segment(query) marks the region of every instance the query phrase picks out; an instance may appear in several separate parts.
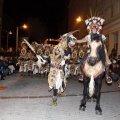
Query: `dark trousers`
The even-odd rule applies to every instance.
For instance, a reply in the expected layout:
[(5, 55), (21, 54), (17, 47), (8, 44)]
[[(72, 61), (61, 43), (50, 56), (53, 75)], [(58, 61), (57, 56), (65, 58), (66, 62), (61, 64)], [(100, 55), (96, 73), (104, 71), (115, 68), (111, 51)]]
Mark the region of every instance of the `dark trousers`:
[(3, 79), (3, 74), (0, 70), (1, 79)]
[(53, 96), (56, 96), (57, 98), (57, 92), (58, 90), (57, 89), (53, 89)]

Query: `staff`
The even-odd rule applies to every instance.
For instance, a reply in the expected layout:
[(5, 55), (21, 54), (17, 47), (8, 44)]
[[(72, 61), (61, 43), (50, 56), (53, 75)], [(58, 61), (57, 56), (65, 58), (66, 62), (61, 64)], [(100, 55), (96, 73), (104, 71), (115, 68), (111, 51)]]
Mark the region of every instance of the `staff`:
[(37, 55), (34, 49), (26, 39), (24, 39), (24, 41), (28, 46), (36, 55), (36, 56), (40, 61), (41, 59), (41, 63), (43, 63), (44, 62), (45, 64), (45, 60), (39, 55)]

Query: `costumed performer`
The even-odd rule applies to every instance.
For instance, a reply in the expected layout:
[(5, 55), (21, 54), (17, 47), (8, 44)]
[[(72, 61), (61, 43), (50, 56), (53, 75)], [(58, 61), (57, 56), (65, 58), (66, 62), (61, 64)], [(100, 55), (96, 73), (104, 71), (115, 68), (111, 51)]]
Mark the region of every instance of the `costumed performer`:
[(57, 98), (58, 94), (62, 94), (66, 88), (67, 84), (67, 81), (65, 77), (65, 68), (66, 62), (69, 58), (70, 60), (71, 47), (76, 44), (76, 39), (73, 35), (67, 36), (67, 34), (66, 34), (61, 37), (63, 37), (62, 39), (65, 37), (66, 39), (67, 37), (67, 40), (61, 40), (60, 43), (53, 48), (52, 52), (49, 57), (43, 57), (43, 59), (50, 63), (50, 71), (48, 77), (49, 91), (53, 90), (53, 96), (52, 101), (54, 105), (57, 105)]
[[(86, 55), (81, 59), (80, 64), (83, 68), (83, 64), (87, 57), (90, 49), (89, 46), (89, 42), (90, 44), (92, 34), (95, 34), (100, 36), (102, 40), (103, 45), (104, 43), (104, 42), (106, 39), (106, 37), (102, 34), (101, 33), (103, 24), (105, 20), (103, 18), (99, 17), (93, 17), (88, 19), (87, 20), (86, 18), (85, 23), (87, 27), (87, 31), (88, 29), (89, 34), (82, 39), (81, 40), (77, 40), (77, 43), (82, 43), (87, 42), (88, 50)], [(106, 76), (105, 74), (106, 78), (106, 82), (108, 83), (112, 83), (112, 79), (110, 78), (108, 72), (109, 74), (109, 66), (111, 65), (111, 61), (109, 59), (105, 45), (104, 45), (103, 58), (104, 56), (104, 52), (105, 54), (105, 61), (102, 62), (105, 64), (106, 70)], [(83, 78), (83, 76), (80, 77)], [(84, 79), (79, 79), (82, 80)]]

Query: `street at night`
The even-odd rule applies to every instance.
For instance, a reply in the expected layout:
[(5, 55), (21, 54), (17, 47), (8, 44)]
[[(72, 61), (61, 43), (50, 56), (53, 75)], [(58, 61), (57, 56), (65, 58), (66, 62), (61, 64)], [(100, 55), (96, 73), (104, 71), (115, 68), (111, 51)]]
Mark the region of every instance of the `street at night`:
[(116, 87), (118, 86), (117, 82), (113, 82), (112, 85), (107, 85), (104, 80), (103, 80), (101, 99), (101, 107), (103, 112), (102, 115), (96, 115), (95, 112), (95, 102), (91, 101), (92, 102), (87, 102), (86, 106), (86, 110), (84, 111), (79, 110), (80, 101), (82, 98), (83, 84), (78, 81), (78, 77), (77, 76), (73, 76), (69, 77), (67, 87), (64, 93), (66, 95), (62, 97), (58, 97), (58, 105), (54, 106), (51, 101), (52, 97), (52, 91), (48, 93), (48, 88), (47, 77), (34, 75), (32, 76), (23, 76), (22, 77), (20, 73), (14, 73), (11, 75), (6, 77), (5, 81), (0, 81), (0, 86), (6, 87), (5, 89), (1, 90), (0, 91), (0, 119), (3, 120), (57, 120), (74, 120), (72, 119), (79, 120), (105, 120), (119, 120), (120, 116), (120, 88)]
[(0, 0), (0, 120), (120, 120), (120, 0), (41, 0), (37, 1), (33, 0)]

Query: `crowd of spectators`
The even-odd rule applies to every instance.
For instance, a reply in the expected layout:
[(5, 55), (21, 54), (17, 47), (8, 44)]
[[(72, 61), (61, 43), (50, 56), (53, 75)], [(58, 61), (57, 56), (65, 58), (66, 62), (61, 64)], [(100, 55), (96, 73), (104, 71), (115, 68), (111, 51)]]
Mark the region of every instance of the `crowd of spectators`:
[(118, 82), (118, 87), (120, 87), (120, 55), (116, 56), (118, 57), (111, 57), (110, 59), (112, 63), (110, 66), (109, 73), (109, 75), (114, 82)]
[[(0, 58), (0, 80), (5, 80), (5, 77), (13, 73), (14, 71), (19, 69), (17, 65), (16, 67), (17, 62), (17, 58), (15, 57), (5, 57), (1, 55)], [(109, 68), (109, 75), (111, 78), (113, 82), (118, 82), (118, 87), (120, 87), (120, 56), (119, 54), (116, 58), (115, 56), (110, 57), (110, 59), (112, 63)]]
[(0, 56), (0, 80), (5, 80), (5, 77), (10, 75), (16, 70), (17, 66), (16, 65), (17, 61), (16, 57), (8, 57)]

